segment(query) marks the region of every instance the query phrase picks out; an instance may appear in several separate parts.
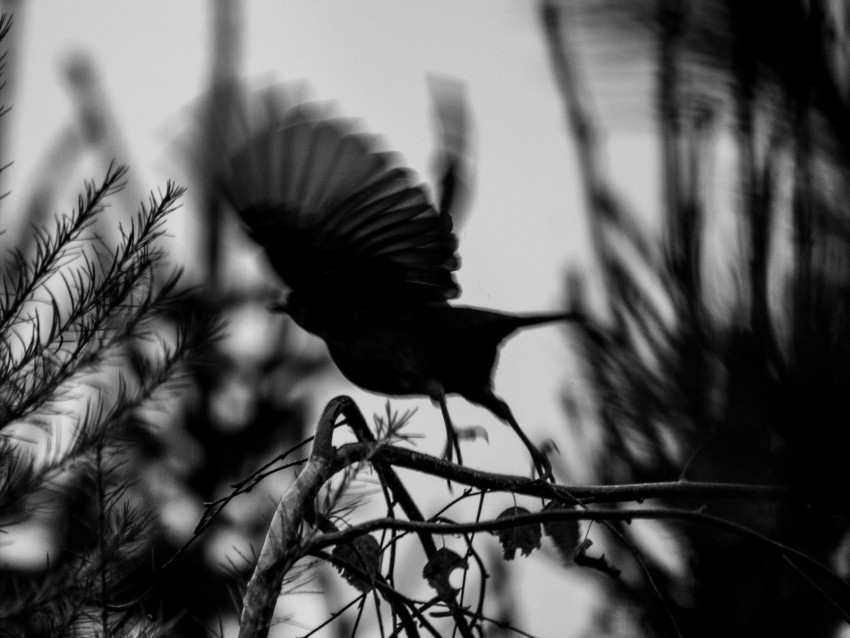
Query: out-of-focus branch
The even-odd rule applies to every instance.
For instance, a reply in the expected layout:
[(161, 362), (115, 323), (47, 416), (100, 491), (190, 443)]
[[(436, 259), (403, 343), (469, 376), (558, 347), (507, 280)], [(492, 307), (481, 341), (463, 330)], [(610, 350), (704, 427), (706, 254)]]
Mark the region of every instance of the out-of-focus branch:
[[(10, 124), (9, 117), (4, 117), (11, 108), (7, 100), (14, 93), (15, 69), (15, 58), (17, 51), (17, 44), (16, 29), (12, 29), (13, 12), (20, 8), (20, 0), (4, 0), (0, 5), (0, 176), (5, 171), (11, 161), (8, 154), (8, 137), (6, 133)], [(0, 185), (0, 200), (4, 197), (6, 190)]]
[[(82, 52), (77, 52), (65, 64), (64, 73), (76, 111), (76, 119), (74, 123), (81, 136), (82, 145), (78, 152), (86, 147), (93, 149), (105, 166), (114, 162), (127, 165), (133, 165), (131, 156), (124, 139), (120, 125), (112, 110), (106, 87), (101, 80), (99, 71), (94, 61), (87, 55)], [(143, 192), (133, 185), (132, 178), (120, 195), (124, 204), (123, 208), (128, 211), (134, 210), (138, 202), (144, 200)], [(113, 229), (117, 224), (102, 224), (98, 231), (103, 237)]]
[[(65, 62), (64, 71), (76, 117), (64, 125), (49, 142), (34, 174), (36, 180), (24, 205), (23, 216), (28, 223), (19, 224), (14, 242), (25, 255), (35, 248), (36, 240), (29, 231), (28, 226), (45, 224), (53, 213), (54, 200), (71, 176), (86, 150), (92, 149), (106, 167), (115, 164), (131, 165), (130, 154), (126, 149), (119, 126), (109, 107), (110, 102), (93, 61), (82, 52), (78, 52)], [(110, 216), (121, 210), (134, 211), (138, 202), (144, 200), (143, 194), (129, 178), (124, 188), (117, 194), (124, 206), (108, 211)], [(117, 236), (118, 223), (107, 222), (108, 216), (98, 217), (97, 234), (104, 239)]]
[(598, 219), (604, 216), (608, 206), (607, 189), (596, 127), (589, 107), (585, 103), (585, 95), (579, 78), (568, 53), (568, 45), (562, 33), (563, 26), (560, 6), (555, 2), (547, 0), (541, 4), (540, 17), (557, 86), (561, 94), (566, 112), (566, 119), (575, 140), (579, 159), (579, 166), (588, 204), (592, 212), (591, 223), (594, 243), (600, 248), (602, 241)]
[(438, 207), (441, 214), (450, 216), (455, 227), (462, 225), (466, 218), (471, 200), (470, 192), (474, 174), (470, 153), (470, 108), (466, 95), (466, 88), (463, 82), (447, 76), (433, 75), (429, 77), (429, 87), (432, 97), (434, 117), (439, 143), (435, 154), (434, 163), (439, 190), (438, 195)]
[[(651, 263), (654, 259), (654, 249), (648, 240), (645, 232), (625, 210), (623, 205), (612, 188), (604, 165), (603, 156), (597, 125), (587, 99), (588, 94), (576, 65), (565, 34), (566, 22), (563, 17), (563, 6), (552, 0), (543, 0), (540, 5), (539, 17), (552, 67), (553, 76), (564, 106), (566, 121), (572, 133), (575, 143), (582, 186), (589, 211), (589, 224), (594, 253), (600, 260), (600, 274), (607, 290), (619, 290), (620, 284), (613, 276), (613, 257), (608, 236), (612, 230), (619, 230), (643, 259)], [(623, 317), (616, 313), (613, 319), (622, 321)], [(616, 305), (608, 308), (615, 313), (619, 310)]]
[[(223, 112), (232, 107), (234, 79), (238, 77), (242, 47), (242, 3), (238, 1), (221, 2), (213, 0), (211, 4), (212, 16), (212, 52), (209, 100), (206, 106), (206, 124), (204, 134), (204, 143), (207, 153), (215, 153), (219, 148), (218, 136), (222, 133), (216, 128), (220, 123), (227, 120)], [(212, 175), (204, 175), (207, 183), (203, 185), (202, 211), (203, 219), (202, 230), (206, 235), (202, 243), (205, 254), (207, 286), (211, 294), (217, 296), (220, 292), (220, 281), (222, 210), (220, 199), (212, 182)]]

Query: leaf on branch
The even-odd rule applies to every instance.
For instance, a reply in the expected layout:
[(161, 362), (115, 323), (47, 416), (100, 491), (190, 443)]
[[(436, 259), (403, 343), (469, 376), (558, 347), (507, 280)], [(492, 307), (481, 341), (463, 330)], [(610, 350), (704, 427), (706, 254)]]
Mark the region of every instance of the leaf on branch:
[[(577, 546), (579, 545), (579, 528), (578, 521), (574, 520), (566, 520), (562, 521), (547, 521), (543, 523), (544, 533), (551, 538), (558, 553), (564, 561), (565, 566), (570, 567), (574, 562), (574, 558)], [(552, 501), (543, 508), (543, 511), (572, 510), (572, 507), (557, 501)]]
[[(505, 529), (494, 531), (493, 534), (498, 537), (502, 547), (504, 560), (513, 560), (518, 548), (522, 551), (522, 556), (528, 556), (533, 551), (540, 548), (542, 534), (540, 525), (536, 523), (517, 526)], [(511, 507), (501, 513), (496, 520), (500, 520), (530, 513), (527, 509), (520, 507)]]
[[(333, 549), (332, 556), (343, 565), (336, 565), (339, 572), (350, 584), (364, 594), (374, 589), (374, 583), (380, 571), (380, 545), (371, 535), (365, 534), (355, 538), (351, 542), (338, 545)], [(351, 569), (342, 566), (347, 564)], [(367, 581), (364, 576), (368, 577)]]
[(468, 565), (467, 561), (450, 549), (442, 548), (434, 553), (423, 568), (422, 574), (430, 586), (435, 589), (442, 599), (453, 598), (456, 590), (450, 583), (450, 575), (458, 568), (466, 569)]
[(592, 544), (592, 540), (586, 539), (577, 547), (574, 557), (574, 562), (578, 565), (598, 570), (614, 579), (618, 578), (620, 574), (620, 570), (608, 562), (603, 554), (598, 557), (592, 557), (587, 555), (586, 551)]

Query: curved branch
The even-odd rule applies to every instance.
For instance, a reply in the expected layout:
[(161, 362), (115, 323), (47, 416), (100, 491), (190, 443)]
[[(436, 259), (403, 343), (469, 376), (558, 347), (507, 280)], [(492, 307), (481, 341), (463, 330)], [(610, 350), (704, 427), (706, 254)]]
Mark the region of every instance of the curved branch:
[(321, 487), (332, 476), (331, 463), (334, 457), (332, 438), (334, 423), (346, 405), (344, 397), (334, 399), (328, 403), (319, 421), (312, 449), (307, 464), (277, 506), (255, 568), (246, 590), (240, 622), (239, 638), (266, 638), (271, 624), (275, 604), (280, 594), (284, 577), (298, 559), (304, 555), (301, 533), (301, 526)]

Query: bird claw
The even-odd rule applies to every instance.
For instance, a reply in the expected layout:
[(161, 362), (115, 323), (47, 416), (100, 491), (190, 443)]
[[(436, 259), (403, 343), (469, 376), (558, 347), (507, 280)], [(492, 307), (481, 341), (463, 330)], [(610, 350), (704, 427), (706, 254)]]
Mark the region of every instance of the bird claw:
[(457, 452), (458, 465), (463, 465), (462, 455), (459, 444), (459, 439), (456, 432), (452, 431), (452, 435), (448, 436), (447, 437), (446, 443), (442, 453), (441, 458), (451, 463), (454, 459), (454, 452)]
[(446, 443), (441, 454), (440, 458), (449, 462), (452, 462), (453, 458), (453, 448), (451, 440), (447, 438)]
[(548, 456), (536, 448), (531, 448), (530, 450), (535, 471), (536, 471), (540, 479), (554, 483), (555, 481), (551, 463), (549, 460)]

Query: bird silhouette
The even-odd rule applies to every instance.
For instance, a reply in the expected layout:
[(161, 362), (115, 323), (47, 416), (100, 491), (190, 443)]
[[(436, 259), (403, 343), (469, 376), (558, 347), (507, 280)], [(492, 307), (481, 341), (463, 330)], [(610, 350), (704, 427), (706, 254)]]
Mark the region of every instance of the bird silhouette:
[(540, 477), (553, 477), (548, 459), (528, 439), (505, 402), (493, 392), (492, 376), (502, 341), (517, 329), (548, 322), (582, 319), (577, 313), (517, 315), (447, 303), (461, 292), (453, 276), (460, 264), (451, 215), (432, 206), (426, 191), (393, 154), (381, 150), (377, 138), (357, 132), (352, 121), (331, 116), (327, 106), (294, 102), (288, 89), (270, 89), (254, 92), (230, 91), (215, 112), (218, 119), (214, 129), (223, 148), (212, 157), (217, 190), (240, 217), (252, 238), (263, 248), (273, 269), (291, 290), (280, 307), (301, 327), (323, 339), (337, 368), (350, 382), (368, 391), (393, 396), (424, 395), (440, 406), (447, 434), (443, 456), (451, 461), (453, 449), (462, 464), (461, 451), (445, 400), (453, 393), (485, 408), (512, 427), (527, 448)]

